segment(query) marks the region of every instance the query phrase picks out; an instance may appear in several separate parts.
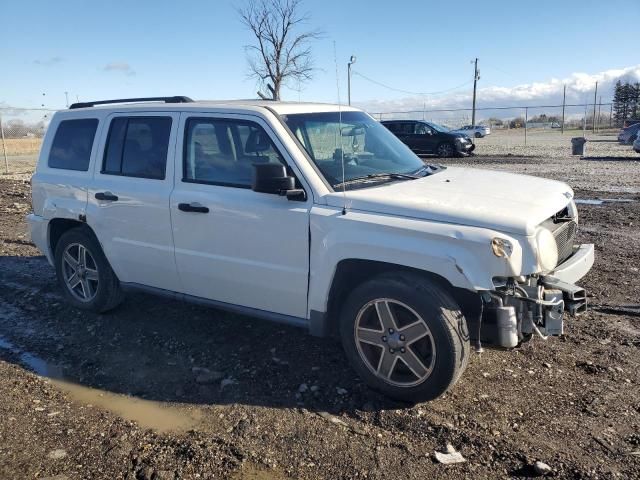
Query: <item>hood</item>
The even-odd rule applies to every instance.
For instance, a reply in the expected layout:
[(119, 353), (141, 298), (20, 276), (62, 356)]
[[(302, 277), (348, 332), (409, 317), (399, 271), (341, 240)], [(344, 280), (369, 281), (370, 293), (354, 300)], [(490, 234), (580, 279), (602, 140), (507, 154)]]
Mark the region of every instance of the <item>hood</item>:
[[(537, 225), (566, 206), (573, 197), (573, 192), (569, 186), (561, 182), (530, 176), (497, 171), (455, 167), (450, 167), (435, 174), (415, 180), (399, 181), (346, 192), (346, 204), (349, 209), (416, 218), (433, 221), (488, 228), (500, 231), (532, 236)], [(327, 195), (327, 204), (341, 208), (345, 202), (342, 191)]]
[(468, 134), (462, 132), (456, 131), (448, 131), (450, 132), (445, 132), (444, 135), (447, 135), (456, 138), (461, 138), (466, 137), (464, 138), (469, 138)]

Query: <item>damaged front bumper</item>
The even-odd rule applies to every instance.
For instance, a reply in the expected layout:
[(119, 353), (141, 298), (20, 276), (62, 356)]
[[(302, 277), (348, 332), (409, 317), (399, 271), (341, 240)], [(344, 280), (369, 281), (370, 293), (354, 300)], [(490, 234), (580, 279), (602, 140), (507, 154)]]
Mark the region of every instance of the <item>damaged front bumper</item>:
[(466, 156), (471, 155), (475, 148), (475, 144), (471, 142), (471, 140), (463, 142), (456, 140), (455, 145), (456, 153), (461, 156)]
[(592, 243), (574, 247), (574, 253), (553, 271), (545, 275), (533, 275), (525, 277), (509, 278), (503, 286), (482, 294), (483, 308), (480, 336), (482, 341), (511, 349), (535, 334), (545, 339), (549, 336), (555, 336), (564, 334), (564, 312), (575, 315), (585, 312), (587, 308), (587, 298), (585, 290), (574, 284), (589, 271), (594, 262), (594, 247)]

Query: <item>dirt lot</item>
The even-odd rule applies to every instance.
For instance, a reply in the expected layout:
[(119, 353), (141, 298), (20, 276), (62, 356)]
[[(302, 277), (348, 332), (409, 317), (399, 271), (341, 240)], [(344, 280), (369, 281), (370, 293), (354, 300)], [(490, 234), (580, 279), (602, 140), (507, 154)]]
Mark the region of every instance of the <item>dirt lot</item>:
[[(580, 205), (580, 241), (596, 243), (597, 264), (583, 281), (594, 309), (569, 321), (565, 338), (535, 340), (511, 352), (493, 350), (474, 356), (462, 380), (445, 396), (431, 403), (411, 406), (391, 402), (368, 390), (347, 366), (337, 342), (313, 338), (296, 329), (144, 295), (132, 295), (115, 311), (105, 315), (84, 314), (64, 304), (52, 269), (29, 242), (24, 217), (30, 207), (28, 175), (0, 177), (0, 447), (0, 478), (75, 479), (94, 478), (163, 479), (196, 478), (302, 479), (385, 478), (495, 478), (535, 476), (534, 461), (547, 462), (556, 478), (640, 478), (640, 315), (632, 308), (640, 303), (640, 161), (626, 147), (609, 160), (618, 146), (611, 144), (606, 154), (582, 160), (558, 153), (544, 157), (490, 156), (490, 138), (477, 142), (486, 155), (446, 162), (541, 175), (570, 182), (581, 199), (623, 199), (635, 201)], [(442, 451), (449, 442), (467, 458), (465, 463), (447, 466), (433, 460), (434, 450)]]

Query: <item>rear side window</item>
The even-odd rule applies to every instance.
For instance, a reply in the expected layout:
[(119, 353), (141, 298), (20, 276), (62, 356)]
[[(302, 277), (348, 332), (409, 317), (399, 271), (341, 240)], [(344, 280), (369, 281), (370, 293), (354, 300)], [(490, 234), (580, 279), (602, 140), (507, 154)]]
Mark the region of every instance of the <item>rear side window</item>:
[(102, 173), (109, 174), (154, 179), (165, 179), (165, 174), (169, 141), (172, 122), (171, 117), (117, 117), (111, 123), (103, 163)]
[(66, 120), (59, 123), (48, 158), (48, 166), (51, 168), (84, 171), (88, 170), (93, 143), (98, 123), (98, 119), (78, 119), (74, 120)]
[(414, 123), (406, 122), (404, 123), (399, 123), (397, 129), (395, 133), (408, 135), (410, 134), (414, 134), (414, 130), (415, 128)]
[(396, 133), (398, 129), (396, 124), (394, 123), (383, 123), (384, 126), (393, 133)]

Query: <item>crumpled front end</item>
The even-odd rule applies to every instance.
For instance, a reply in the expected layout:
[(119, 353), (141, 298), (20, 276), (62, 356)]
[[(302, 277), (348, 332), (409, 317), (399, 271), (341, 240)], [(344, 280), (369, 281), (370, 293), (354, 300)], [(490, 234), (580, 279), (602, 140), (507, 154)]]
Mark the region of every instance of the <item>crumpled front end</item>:
[(475, 149), (475, 145), (468, 137), (464, 137), (460, 136), (461, 137), (456, 137), (455, 142), (454, 142), (457, 154), (464, 156), (470, 155)]
[(576, 284), (591, 268), (594, 262), (594, 244), (575, 245), (574, 240), (577, 229), (577, 211), (573, 203), (540, 224), (543, 240), (536, 240), (538, 249), (546, 249), (538, 252), (539, 268), (537, 273), (515, 277), (494, 277), (494, 290), (481, 293), (483, 308), (480, 337), (483, 341), (507, 348), (512, 348), (527, 340), (534, 334), (545, 339), (549, 336), (555, 336), (564, 334), (565, 314), (576, 315), (587, 311), (587, 296), (585, 290)]

